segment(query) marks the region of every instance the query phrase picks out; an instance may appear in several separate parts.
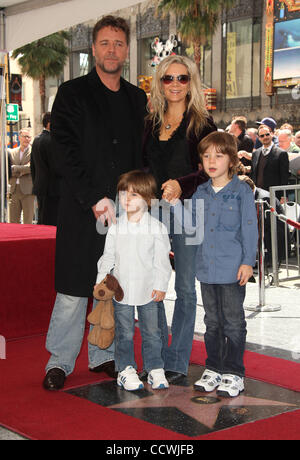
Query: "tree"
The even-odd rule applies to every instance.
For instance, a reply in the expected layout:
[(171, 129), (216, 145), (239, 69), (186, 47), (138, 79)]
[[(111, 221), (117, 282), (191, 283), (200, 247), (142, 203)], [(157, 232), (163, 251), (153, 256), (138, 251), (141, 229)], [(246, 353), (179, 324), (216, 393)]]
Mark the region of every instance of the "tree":
[(22, 73), (35, 80), (39, 80), (39, 86), (41, 102), (41, 109), (42, 113), (46, 112), (45, 102), (46, 100), (46, 95), (45, 82), (47, 77), (57, 77), (62, 73), (69, 51), (65, 41), (69, 39), (69, 34), (63, 31), (48, 36), (19, 48), (13, 51), (12, 56), (13, 58), (18, 60)]
[(199, 68), (201, 60), (201, 46), (205, 45), (209, 37), (213, 36), (217, 28), (222, 10), (234, 6), (239, 0), (157, 0), (157, 11), (163, 13), (173, 11), (176, 13), (180, 21), (179, 32), (183, 40), (186, 40), (189, 44), (193, 45), (194, 51), (194, 59)]

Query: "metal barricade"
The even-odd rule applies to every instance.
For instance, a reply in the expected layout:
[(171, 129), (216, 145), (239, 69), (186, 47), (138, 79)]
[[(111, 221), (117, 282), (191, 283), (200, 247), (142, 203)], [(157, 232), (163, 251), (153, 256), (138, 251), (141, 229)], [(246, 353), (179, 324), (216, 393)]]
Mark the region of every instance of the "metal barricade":
[(257, 312), (271, 312), (281, 310), (281, 306), (277, 304), (269, 305), (271, 304), (266, 304), (265, 293), (265, 247), (264, 243), (265, 233), (265, 206), (266, 202), (262, 200), (257, 200), (256, 202), (258, 223), (258, 273), (259, 295), (259, 304), (255, 303), (249, 304), (244, 306), (244, 309)]
[[(279, 286), (279, 283), (285, 281), (295, 280), (300, 278), (300, 266), (299, 243), (299, 228), (297, 225), (297, 221), (299, 224), (300, 212), (300, 204), (299, 200), (300, 192), (300, 185), (289, 185), (285, 186), (270, 187), (270, 206), (274, 212), (271, 212), (271, 230), (272, 252), (272, 267), (275, 286)], [(278, 214), (273, 210), (276, 210), (276, 192), (283, 192), (284, 203), (282, 204), (285, 214), (285, 219), (279, 217), (280, 220), (285, 221), (285, 239), (284, 243), (285, 247), (285, 265), (286, 277), (279, 279), (279, 264), (277, 244), (277, 222)], [(295, 213), (294, 218), (288, 218), (289, 197), (291, 196), (291, 192), (295, 192), (293, 194), (294, 199), (292, 202), (295, 209)], [(291, 264), (289, 254), (289, 247), (290, 245), (289, 240), (293, 232), (292, 248), (295, 253), (295, 262)]]

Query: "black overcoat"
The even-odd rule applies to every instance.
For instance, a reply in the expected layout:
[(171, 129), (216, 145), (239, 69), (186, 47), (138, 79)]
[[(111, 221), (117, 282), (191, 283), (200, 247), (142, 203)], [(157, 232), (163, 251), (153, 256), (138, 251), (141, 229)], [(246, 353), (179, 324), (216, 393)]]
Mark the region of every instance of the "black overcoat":
[(44, 129), (40, 135), (36, 137), (32, 145), (31, 160), (31, 172), (33, 184), (33, 189), (32, 193), (38, 197), (43, 196), (58, 197), (60, 193), (60, 183), (58, 174), (56, 173), (55, 166), (53, 159), (53, 154), (51, 148), (52, 146), (50, 133), (48, 130)]
[[(100, 235), (96, 229), (96, 221), (91, 207), (105, 196), (115, 201), (118, 176), (125, 171), (121, 171), (114, 159), (114, 151), (117, 141), (112, 133), (113, 115), (110, 113), (102, 83), (95, 68), (88, 75), (63, 83), (59, 89), (53, 107), (51, 117), (51, 136), (58, 171), (62, 177), (56, 241), (55, 288), (60, 293), (80, 297), (91, 297), (96, 278), (98, 261), (103, 252), (106, 235)], [(131, 115), (131, 125), (134, 150), (128, 165), (138, 168), (142, 167), (141, 145), (145, 114), (146, 96), (144, 92), (121, 78), (121, 84), (125, 89), (130, 103)]]

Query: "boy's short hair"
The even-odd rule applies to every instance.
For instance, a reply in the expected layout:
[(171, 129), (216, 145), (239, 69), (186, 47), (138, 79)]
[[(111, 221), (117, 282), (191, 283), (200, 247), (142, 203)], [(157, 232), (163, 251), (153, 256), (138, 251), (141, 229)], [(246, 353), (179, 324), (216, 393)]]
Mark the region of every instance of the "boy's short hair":
[(125, 33), (127, 45), (129, 45), (130, 37), (130, 30), (129, 26), (127, 22), (124, 18), (110, 15), (106, 16), (105, 16), (96, 23), (94, 27), (92, 35), (93, 43), (95, 44), (97, 39), (98, 33), (100, 30), (106, 27), (112, 27), (112, 28), (121, 30)]
[(150, 207), (151, 200), (156, 198), (157, 186), (155, 179), (153, 175), (139, 170), (134, 170), (120, 176), (117, 187), (118, 194), (121, 191), (128, 191), (131, 186), (132, 190), (142, 196)]
[(237, 171), (239, 164), (238, 152), (237, 143), (236, 137), (231, 134), (224, 132), (215, 131), (206, 136), (204, 139), (202, 139), (198, 146), (198, 152), (202, 161), (203, 154), (213, 145), (216, 149), (216, 150), (224, 154), (227, 154), (230, 158), (232, 165), (229, 169), (229, 176), (232, 177)]

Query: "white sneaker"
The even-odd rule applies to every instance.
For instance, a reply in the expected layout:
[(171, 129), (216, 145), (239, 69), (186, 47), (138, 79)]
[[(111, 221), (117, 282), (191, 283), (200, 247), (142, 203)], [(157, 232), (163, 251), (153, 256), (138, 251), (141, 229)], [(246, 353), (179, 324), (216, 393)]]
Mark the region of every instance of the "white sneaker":
[(244, 378), (241, 377), (236, 375), (230, 374), (223, 374), (221, 383), (217, 391), (217, 395), (225, 397), (235, 397), (239, 395), (240, 393), (244, 391)]
[(169, 384), (165, 376), (164, 370), (162, 369), (154, 369), (149, 372), (148, 377), (148, 382), (152, 387), (152, 389), (165, 389), (169, 388)]
[(206, 369), (203, 374), (200, 380), (196, 381), (194, 385), (194, 388), (199, 391), (206, 392), (211, 392), (213, 391), (220, 385), (222, 378), (221, 374), (218, 373), (208, 369)]
[(144, 388), (144, 386), (140, 379), (138, 377), (136, 370), (131, 366), (127, 366), (123, 371), (118, 373), (117, 384), (118, 386), (122, 387), (126, 390), (128, 391), (132, 391), (139, 390)]

